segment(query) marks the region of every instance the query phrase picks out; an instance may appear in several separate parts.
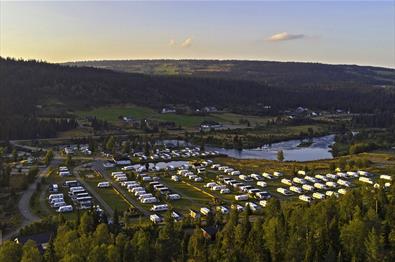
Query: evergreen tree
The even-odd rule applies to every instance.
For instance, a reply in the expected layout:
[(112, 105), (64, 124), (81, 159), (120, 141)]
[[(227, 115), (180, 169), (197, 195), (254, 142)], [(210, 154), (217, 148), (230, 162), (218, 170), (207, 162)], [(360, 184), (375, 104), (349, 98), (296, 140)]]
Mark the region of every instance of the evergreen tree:
[(277, 152), (277, 160), (281, 162), (284, 161), (284, 152), (281, 150)]
[(24, 245), (22, 249), (22, 257), (21, 262), (41, 262), (42, 260), (42, 258), (36, 244), (37, 243), (32, 240), (28, 240)]
[(365, 240), (366, 256), (366, 260), (370, 262), (375, 262), (382, 261), (383, 257), (382, 258), (383, 246), (383, 240), (381, 236), (377, 233), (376, 232), (375, 228), (371, 228), (373, 229), (369, 232), (367, 239)]
[(22, 250), (21, 246), (13, 241), (6, 241), (0, 245), (0, 261), (20, 261), (22, 256)]

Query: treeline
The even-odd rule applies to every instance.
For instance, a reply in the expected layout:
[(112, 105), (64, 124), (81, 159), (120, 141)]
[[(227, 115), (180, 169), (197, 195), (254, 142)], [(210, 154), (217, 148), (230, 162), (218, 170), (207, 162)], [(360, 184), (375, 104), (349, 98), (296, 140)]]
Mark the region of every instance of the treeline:
[[(45, 230), (54, 229), (53, 224), (58, 225), (56, 232), (44, 254), (39, 253), (33, 242), (27, 242), (23, 247), (13, 242), (5, 242), (0, 248), (0, 261), (95, 261), (99, 262), (148, 261), (288, 261), (395, 261), (395, 185), (386, 191), (369, 187), (351, 191), (338, 199), (332, 198), (310, 205), (297, 202), (281, 202), (274, 199), (264, 208), (262, 216), (251, 215), (248, 209), (238, 214), (235, 210), (225, 216), (219, 212), (214, 216), (208, 216), (205, 223), (218, 230), (214, 241), (205, 237), (198, 225), (201, 221), (188, 221), (175, 223), (167, 214), (165, 224), (161, 226), (137, 224), (127, 227), (120, 226), (117, 219), (109, 225), (100, 222), (94, 212), (86, 212), (75, 221), (65, 221), (62, 216), (52, 218), (50, 222), (46, 221), (40, 225)], [(21, 232), (29, 234), (41, 227), (37, 225)], [(195, 222), (197, 228), (190, 229)]]
[(1, 125), (0, 130), (0, 140), (22, 139), (41, 138), (46, 138), (55, 137), (58, 132), (70, 130), (76, 128), (78, 124), (75, 119), (41, 119), (31, 116), (22, 116), (18, 114), (10, 115), (0, 113), (0, 121)]
[(378, 113), (370, 114), (364, 114), (353, 116), (351, 122), (351, 126), (354, 127), (367, 127), (386, 128), (395, 126), (395, 116), (393, 112), (376, 112)]
[(395, 126), (390, 128), (382, 129), (365, 129), (359, 132), (355, 133), (349, 131), (347, 132), (337, 134), (335, 138), (335, 143), (332, 147), (332, 151), (334, 156), (338, 156), (350, 154), (357, 154), (372, 151), (378, 149), (382, 149), (387, 150), (395, 147)]
[(385, 68), (350, 65), (334, 65), (314, 63), (290, 62), (258, 61), (248, 61), (228, 60), (224, 61), (216, 60), (107, 60), (103, 61), (88, 61), (69, 63), (65, 63), (70, 65), (98, 67), (127, 72), (153, 74), (167, 74), (162, 68), (170, 68), (179, 75), (183, 75), (190, 74), (194, 76), (218, 78), (251, 80), (259, 82), (263, 82), (278, 86), (293, 86), (297, 87), (315, 84), (338, 87), (342, 86), (374, 85), (393, 85), (395, 78), (395, 70), (389, 68)]

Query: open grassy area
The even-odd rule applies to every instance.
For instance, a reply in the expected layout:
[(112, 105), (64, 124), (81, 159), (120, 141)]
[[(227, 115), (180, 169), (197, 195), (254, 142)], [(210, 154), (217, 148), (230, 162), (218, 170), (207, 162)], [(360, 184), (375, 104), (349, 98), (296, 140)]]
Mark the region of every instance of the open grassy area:
[(248, 116), (230, 113), (214, 113), (207, 116), (189, 115), (176, 114), (172, 113), (166, 114), (162, 114), (150, 108), (131, 105), (126, 105), (122, 106), (112, 106), (100, 107), (85, 111), (79, 111), (75, 112), (77, 116), (81, 117), (94, 116), (99, 119), (107, 121), (111, 123), (115, 123), (119, 122), (119, 116), (129, 116), (135, 119), (143, 119), (145, 118), (154, 120), (175, 122), (176, 124), (185, 127), (198, 127), (201, 122), (205, 120), (212, 120), (224, 124), (229, 124), (238, 125), (240, 119), (249, 120), (252, 126), (265, 123), (271, 118), (266, 117)]
[(90, 185), (93, 190), (98, 193), (103, 200), (114, 210), (116, 209), (119, 211), (125, 211), (130, 207), (129, 205), (114, 188), (110, 187), (111, 188), (97, 188), (97, 184), (100, 182), (104, 181), (103, 178), (97, 176), (92, 172), (87, 173), (90, 175), (94, 175), (93, 177), (87, 176), (82, 176), (83, 179)]

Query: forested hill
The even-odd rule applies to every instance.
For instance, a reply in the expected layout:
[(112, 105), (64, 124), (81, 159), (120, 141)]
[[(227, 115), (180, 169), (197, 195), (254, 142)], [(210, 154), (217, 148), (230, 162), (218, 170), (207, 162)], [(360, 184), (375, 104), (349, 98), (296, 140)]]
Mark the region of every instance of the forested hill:
[(67, 65), (86, 66), (109, 69), (118, 71), (158, 75), (186, 75), (202, 77), (207, 77), (252, 80), (264, 83), (268, 83), (272, 86), (293, 87), (305, 87), (318, 85), (324, 87), (367, 86), (395, 86), (395, 70), (386, 68), (364, 66), (348, 65), (334, 65), (314, 63), (286, 62), (255, 61), (221, 60), (106, 60), (104, 61), (92, 61), (74, 62), (66, 63)]
[(314, 109), (346, 109), (354, 112), (395, 111), (395, 92), (393, 88), (387, 88), (361, 85), (355, 86), (349, 85), (345, 86), (333, 87), (317, 84), (311, 81), (310, 86), (303, 87), (293, 86), (276, 86), (255, 81), (220, 79), (184, 76), (161, 76), (126, 73), (87, 67), (72, 67), (33, 61), (20, 61), (0, 58), (0, 116), (3, 134), (13, 134), (13, 130), (19, 126), (15, 124), (8, 128), (8, 123), (17, 122), (17, 117), (33, 118), (39, 110), (49, 104), (72, 110), (102, 105), (125, 103), (131, 103), (158, 109), (167, 104), (187, 105), (191, 107), (214, 106), (238, 112), (260, 113), (265, 105), (270, 105), (274, 111), (294, 108), (302, 106)]
[(334, 109), (338, 108), (350, 110), (356, 112), (372, 112), (376, 110), (395, 110), (395, 90), (391, 88), (375, 87), (363, 88), (368, 85), (331, 87), (310, 82), (309, 87), (298, 87), (297, 85), (282, 87), (246, 80), (233, 80), (180, 76), (159, 76), (125, 73), (108, 70), (84, 67), (74, 67), (28, 61), (20, 61), (1, 59), (0, 64), (1, 90), (1, 112), (15, 113), (32, 112), (37, 104), (44, 104), (49, 101), (58, 101), (73, 108), (77, 108), (114, 103), (132, 103), (157, 108), (167, 104), (182, 104), (197, 107), (211, 105), (236, 111), (248, 110), (257, 112), (264, 105), (271, 105), (274, 109), (283, 110), (303, 106), (315, 109)]

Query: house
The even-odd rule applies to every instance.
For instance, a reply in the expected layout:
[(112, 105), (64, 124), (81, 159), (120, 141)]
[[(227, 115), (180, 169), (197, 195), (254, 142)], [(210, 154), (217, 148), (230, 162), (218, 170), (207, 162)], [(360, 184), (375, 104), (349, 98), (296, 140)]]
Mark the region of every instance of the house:
[(162, 108), (161, 112), (162, 114), (171, 113), (176, 113), (176, 110), (174, 108), (170, 108), (166, 107), (164, 108)]
[(49, 242), (53, 235), (53, 233), (51, 232), (43, 232), (45, 233), (33, 234), (35, 235), (21, 236), (14, 239), (15, 242), (21, 245), (24, 245), (28, 240), (32, 240), (35, 242), (40, 253), (43, 254), (48, 245)]
[(204, 227), (201, 227), (202, 233), (203, 231), (203, 236), (207, 239), (211, 240), (215, 240), (216, 234), (218, 232), (218, 228), (213, 226), (208, 226)]
[(123, 116), (122, 119), (123, 121), (128, 122), (132, 122), (133, 120), (133, 118), (129, 116)]
[(203, 110), (200, 110), (207, 113), (218, 112), (218, 109), (216, 107), (212, 106), (207, 106), (201, 109)]
[(213, 121), (203, 121), (200, 125), (200, 130), (203, 131), (209, 131), (222, 128), (223, 126), (217, 122)]
[(194, 219), (199, 219), (201, 216), (200, 212), (196, 210), (191, 209), (189, 210), (190, 216)]

